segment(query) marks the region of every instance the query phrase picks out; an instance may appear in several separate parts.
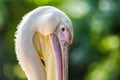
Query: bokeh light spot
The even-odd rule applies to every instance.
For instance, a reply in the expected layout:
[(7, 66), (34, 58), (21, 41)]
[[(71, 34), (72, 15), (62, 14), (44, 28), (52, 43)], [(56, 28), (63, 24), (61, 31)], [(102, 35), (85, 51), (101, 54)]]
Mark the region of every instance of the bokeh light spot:
[(111, 51), (119, 48), (120, 44), (120, 42), (119, 37), (114, 35), (115, 36), (107, 36), (103, 39), (102, 40), (100, 44), (100, 47), (101, 51), (106, 52), (107, 51)]
[(14, 74), (19, 78), (22, 79), (26, 79), (26, 75), (25, 74), (22, 70), (20, 66), (21, 65), (16, 64), (15, 66), (14, 64), (13, 70)]
[(113, 10), (114, 10), (115, 7), (114, 6), (113, 1), (109, 0), (100, 0), (99, 5), (99, 9), (104, 12), (109, 12)]
[(108, 43), (111, 49), (117, 49), (120, 45), (120, 41), (118, 36), (111, 36)]
[(68, 3), (64, 5), (64, 7), (66, 10), (67, 12), (68, 10), (68, 14), (71, 14), (69, 15), (75, 18), (81, 18), (87, 14), (90, 10), (90, 6), (85, 2), (77, 1), (70, 1), (72, 2), (68, 2)]

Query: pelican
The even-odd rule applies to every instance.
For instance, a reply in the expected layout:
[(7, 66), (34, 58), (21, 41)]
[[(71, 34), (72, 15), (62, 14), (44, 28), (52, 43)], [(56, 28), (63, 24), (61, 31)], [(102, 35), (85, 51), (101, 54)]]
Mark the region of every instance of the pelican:
[(15, 46), (16, 54), (18, 61), (26, 75), (28, 79), (29, 80), (68, 80), (68, 55), (69, 48), (72, 42), (73, 36), (73, 32), (71, 20), (67, 17), (67, 15), (60, 10), (54, 7), (50, 6), (41, 6), (43, 7), (39, 7), (33, 10), (24, 16), (21, 22), (18, 26), (15, 36), (16, 37), (15, 42)]

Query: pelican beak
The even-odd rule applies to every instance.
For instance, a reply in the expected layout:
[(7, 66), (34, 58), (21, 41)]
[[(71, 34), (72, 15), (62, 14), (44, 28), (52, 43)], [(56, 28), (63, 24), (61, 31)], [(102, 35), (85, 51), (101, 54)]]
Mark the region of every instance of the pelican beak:
[(56, 63), (55, 61), (56, 67), (56, 79), (54, 80), (68, 80), (68, 52), (70, 44), (63, 42), (62, 42), (59, 40), (57, 35), (53, 33), (52, 35), (51, 33), (51, 39), (52, 43), (51, 41), (52, 44), (55, 56), (56, 60), (55, 58)]
[(46, 75), (45, 77), (48, 78), (45, 80), (68, 80), (68, 52), (70, 44), (66, 42), (61, 42), (56, 34), (54, 33), (47, 35), (42, 35), (41, 33), (37, 32), (34, 35), (33, 40), (33, 44), (40, 58), (40, 61), (42, 66), (44, 70)]

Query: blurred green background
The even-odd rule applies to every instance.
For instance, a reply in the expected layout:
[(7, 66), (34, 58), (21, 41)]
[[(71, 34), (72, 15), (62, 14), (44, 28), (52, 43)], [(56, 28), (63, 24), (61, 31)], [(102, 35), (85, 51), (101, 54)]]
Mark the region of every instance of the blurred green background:
[(67, 14), (71, 19), (73, 24), (74, 34), (74, 38), (73, 43), (70, 50), (69, 59), (69, 80), (120, 80), (120, 0), (0, 0), (0, 80), (27, 80), (24, 73), (23, 72), (17, 62), (15, 52), (14, 45), (14, 41), (15, 37), (14, 36), (16, 29), (17, 26), (24, 15), (37, 7), (45, 5), (50, 5), (54, 6), (58, 8)]

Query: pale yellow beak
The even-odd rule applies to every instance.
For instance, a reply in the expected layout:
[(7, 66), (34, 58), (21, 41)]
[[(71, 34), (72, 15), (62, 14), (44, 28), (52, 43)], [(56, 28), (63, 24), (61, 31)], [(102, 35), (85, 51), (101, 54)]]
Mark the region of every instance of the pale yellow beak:
[(41, 33), (37, 32), (34, 35), (33, 40), (33, 44), (40, 58), (40, 61), (43, 68), (46, 74), (45, 73), (46, 77), (46, 80), (68, 80), (68, 52), (70, 44), (66, 43), (65, 44), (61, 44), (60, 40), (59, 40), (57, 35), (54, 33), (47, 35), (42, 35)]

